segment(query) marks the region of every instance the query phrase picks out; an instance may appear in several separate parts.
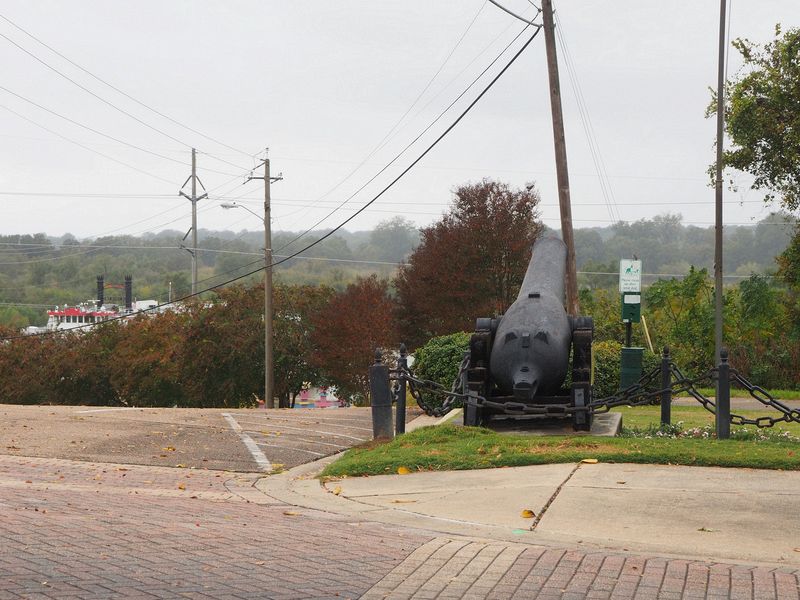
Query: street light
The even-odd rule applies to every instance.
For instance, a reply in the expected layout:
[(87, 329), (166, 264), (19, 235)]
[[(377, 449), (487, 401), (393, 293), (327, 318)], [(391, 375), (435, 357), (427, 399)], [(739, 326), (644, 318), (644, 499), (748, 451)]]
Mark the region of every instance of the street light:
[(222, 208), (227, 210), (241, 208), (257, 217), (264, 224), (264, 259), (265, 263), (264, 282), (265, 307), (264, 312), (265, 334), (265, 354), (264, 358), (265, 370), (265, 408), (274, 408), (274, 400), (272, 392), (272, 369), (273, 359), (272, 302), (271, 269), (270, 222), (266, 215), (262, 217), (247, 207), (234, 202), (219, 204)]

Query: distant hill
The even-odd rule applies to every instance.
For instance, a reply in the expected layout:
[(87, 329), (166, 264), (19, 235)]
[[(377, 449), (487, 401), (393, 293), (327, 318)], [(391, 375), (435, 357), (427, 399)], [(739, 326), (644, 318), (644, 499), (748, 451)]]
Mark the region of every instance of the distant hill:
[[(108, 236), (77, 241), (73, 236), (49, 237), (45, 234), (0, 236), (0, 324), (18, 327), (44, 323), (46, 307), (95, 298), (95, 276), (103, 274), (107, 283), (120, 283), (128, 273), (133, 276), (135, 297), (162, 301), (183, 296), (190, 292), (190, 255), (183, 246), (184, 231), (168, 230), (141, 236)], [(665, 215), (628, 224), (620, 223), (608, 227), (575, 229), (577, 264), (579, 272), (617, 273), (619, 259), (636, 256), (643, 260), (645, 272), (666, 275), (685, 274), (691, 266), (713, 268), (714, 229), (683, 225), (681, 215)], [(398, 216), (369, 231), (339, 231), (301, 255), (275, 266), (275, 280), (287, 283), (328, 284), (340, 289), (359, 276), (374, 273), (389, 278), (419, 243), (419, 232), (410, 221)], [(240, 281), (247, 283), (259, 280), (262, 274), (256, 271), (263, 263), (263, 231), (214, 231), (199, 229), (199, 288), (204, 289), (244, 276)], [(775, 257), (786, 248), (796, 222), (791, 216), (776, 212), (753, 226), (725, 227), (725, 273), (731, 275), (774, 272)], [(331, 230), (321, 230), (310, 233), (277, 231), (273, 233), (273, 252), (277, 262), (316, 241)], [(582, 285), (611, 286), (616, 282), (614, 275), (582, 274)]]

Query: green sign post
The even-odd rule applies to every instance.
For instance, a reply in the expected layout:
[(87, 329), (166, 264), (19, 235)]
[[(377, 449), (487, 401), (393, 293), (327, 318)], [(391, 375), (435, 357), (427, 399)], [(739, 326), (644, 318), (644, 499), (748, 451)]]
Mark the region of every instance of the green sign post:
[(643, 348), (631, 348), (632, 324), (641, 322), (641, 282), (642, 264), (640, 260), (622, 259), (620, 263), (619, 288), (621, 296), (621, 319), (626, 328), (625, 341), (625, 346), (622, 350), (620, 378), (621, 389), (625, 389), (639, 380), (642, 374)]

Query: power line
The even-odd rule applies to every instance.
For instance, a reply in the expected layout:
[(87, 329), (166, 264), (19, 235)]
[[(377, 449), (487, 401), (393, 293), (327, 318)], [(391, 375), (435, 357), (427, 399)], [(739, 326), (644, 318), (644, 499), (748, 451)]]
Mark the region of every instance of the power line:
[(613, 190), (610, 182), (597, 138), (580, 84), (574, 62), (568, 48), (565, 35), (563, 22), (559, 17), (556, 30), (557, 36), (564, 57), (570, 82), (577, 104), (580, 118), (600, 186), (611, 220), (620, 220), (620, 216)]
[(352, 215), (317, 240), (298, 251), (279, 261), (273, 262), (273, 267), (299, 255), (328, 238), (375, 202), (429, 153), (461, 121), (511, 66), (536, 37), (541, 30), (541, 26), (537, 26), (533, 34), (502, 69), (452, 123), (408, 166), (375, 196)]
[[(512, 26), (511, 24), (506, 27), (493, 39), (486, 45), (451, 79), (421, 107), (411, 119), (415, 119), (425, 111), (433, 102), (468, 70), (478, 58), (482, 57), (488, 49), (494, 45)], [(319, 202), (342, 184), (347, 179), (359, 168), (364, 165), (369, 157), (369, 155), (361, 161), (349, 161), (353, 164), (359, 165), (341, 181), (317, 199)], [(512, 41), (512, 44), (519, 37), (519, 33)], [(345, 162), (343, 161), (329, 161), (332, 162)]]
[(384, 136), (354, 168), (342, 179), (314, 202), (318, 202), (329, 195), (347, 181), (353, 175), (377, 152), (383, 148), (392, 136), (392, 135), (413, 109), (428, 90), (450, 60), (455, 52), (459, 47), (477, 20), (484, 8), (488, 0), (484, 0), (479, 9), (474, 16), (469, 24), (433, 75), (427, 82), (411, 104)]
[[(184, 166), (188, 166), (191, 164), (126, 141), (93, 128), (87, 125), (74, 120), (42, 105), (7, 88), (0, 85), (1, 90), (42, 110), (77, 126), (85, 129), (91, 132), (120, 144), (157, 157), (165, 160), (177, 163)], [(211, 172), (228, 176), (235, 176), (231, 173), (207, 168), (205, 170)]]
[[(296, 257), (325, 240), (348, 223), (391, 188), (435, 147), (461, 121), (511, 66), (537, 36), (542, 29), (538, 26), (533, 34), (494, 78), (488, 84), (480, 93), (438, 137), (409, 165), (374, 197), (353, 215), (343, 221), (329, 232), (300, 250), (272, 263), (269, 268), (276, 266)], [(263, 265), (258, 268), (239, 276), (176, 300), (161, 304), (141, 312), (143, 313), (150, 312), (169, 305), (177, 303), (211, 290), (216, 289), (260, 272), (268, 266)], [(128, 318), (129, 314), (104, 321), (107, 323), (122, 319)], [(22, 338), (32, 336), (16, 336), (4, 338), (3, 341)], [(73, 331), (83, 328), (79, 326), (70, 330)], [(96, 326), (94, 323), (88, 326)]]
[[(163, 113), (143, 102), (121, 89), (108, 82), (69, 58), (31, 33), (20, 26), (4, 15), (0, 14), (0, 17), (15, 28), (69, 63), (103, 84), (141, 106), (163, 118), (169, 121), (219, 145), (246, 156), (252, 157), (253, 155), (237, 148), (231, 146), (189, 126)], [(238, 168), (242, 168), (215, 156), (216, 159)]]
[[(324, 217), (316, 222), (302, 233), (276, 251), (282, 250), (314, 229), (339, 210), (393, 164), (446, 114), (502, 56), (521, 35), (530, 27), (526, 25), (514, 38), (448, 106), (421, 132), (398, 153), (382, 168), (366, 182)], [(496, 77), (468, 107), (456, 121), (456, 124), (495, 82)], [(502, 70), (501, 75), (511, 65), (518, 55)], [(523, 46), (523, 50), (532, 41), (533, 37)], [(363, 211), (365, 207), (356, 212), (354, 216)], [(430, 146), (423, 154), (424, 155), (434, 146)], [(447, 129), (445, 133), (449, 132), (455, 124)], [(421, 159), (417, 159), (413, 164), (415, 165)], [(442, 138), (435, 140), (434, 145)], [(540, 27), (535, 31), (538, 33)], [(372, 204), (373, 200), (367, 205)], [(405, 174), (405, 170), (401, 175)]]
[(4, 105), (0, 105), (0, 107), (22, 119), (46, 131), (80, 147), (114, 162), (129, 168), (133, 170), (172, 185), (175, 185), (172, 181), (139, 168), (94, 149), (68, 137), (61, 134), (42, 125)]

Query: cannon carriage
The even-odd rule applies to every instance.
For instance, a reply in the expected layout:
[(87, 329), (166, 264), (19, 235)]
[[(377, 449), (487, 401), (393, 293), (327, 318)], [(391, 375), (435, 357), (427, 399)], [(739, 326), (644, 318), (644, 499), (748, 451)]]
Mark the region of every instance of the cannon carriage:
[[(589, 405), (592, 393), (592, 346), (593, 326), (591, 317), (568, 316), (564, 307), (566, 260), (567, 248), (559, 238), (549, 237), (536, 241), (518, 297), (505, 314), (496, 318), (479, 318), (470, 341), (468, 363), (463, 373), (465, 390), (480, 401), (466, 403), (464, 411), (464, 425), (484, 425), (495, 419), (517, 419), (572, 418), (574, 430), (589, 430), (591, 426), (591, 412), (570, 409)], [(563, 387), (569, 371), (572, 375), (569, 387)]]

